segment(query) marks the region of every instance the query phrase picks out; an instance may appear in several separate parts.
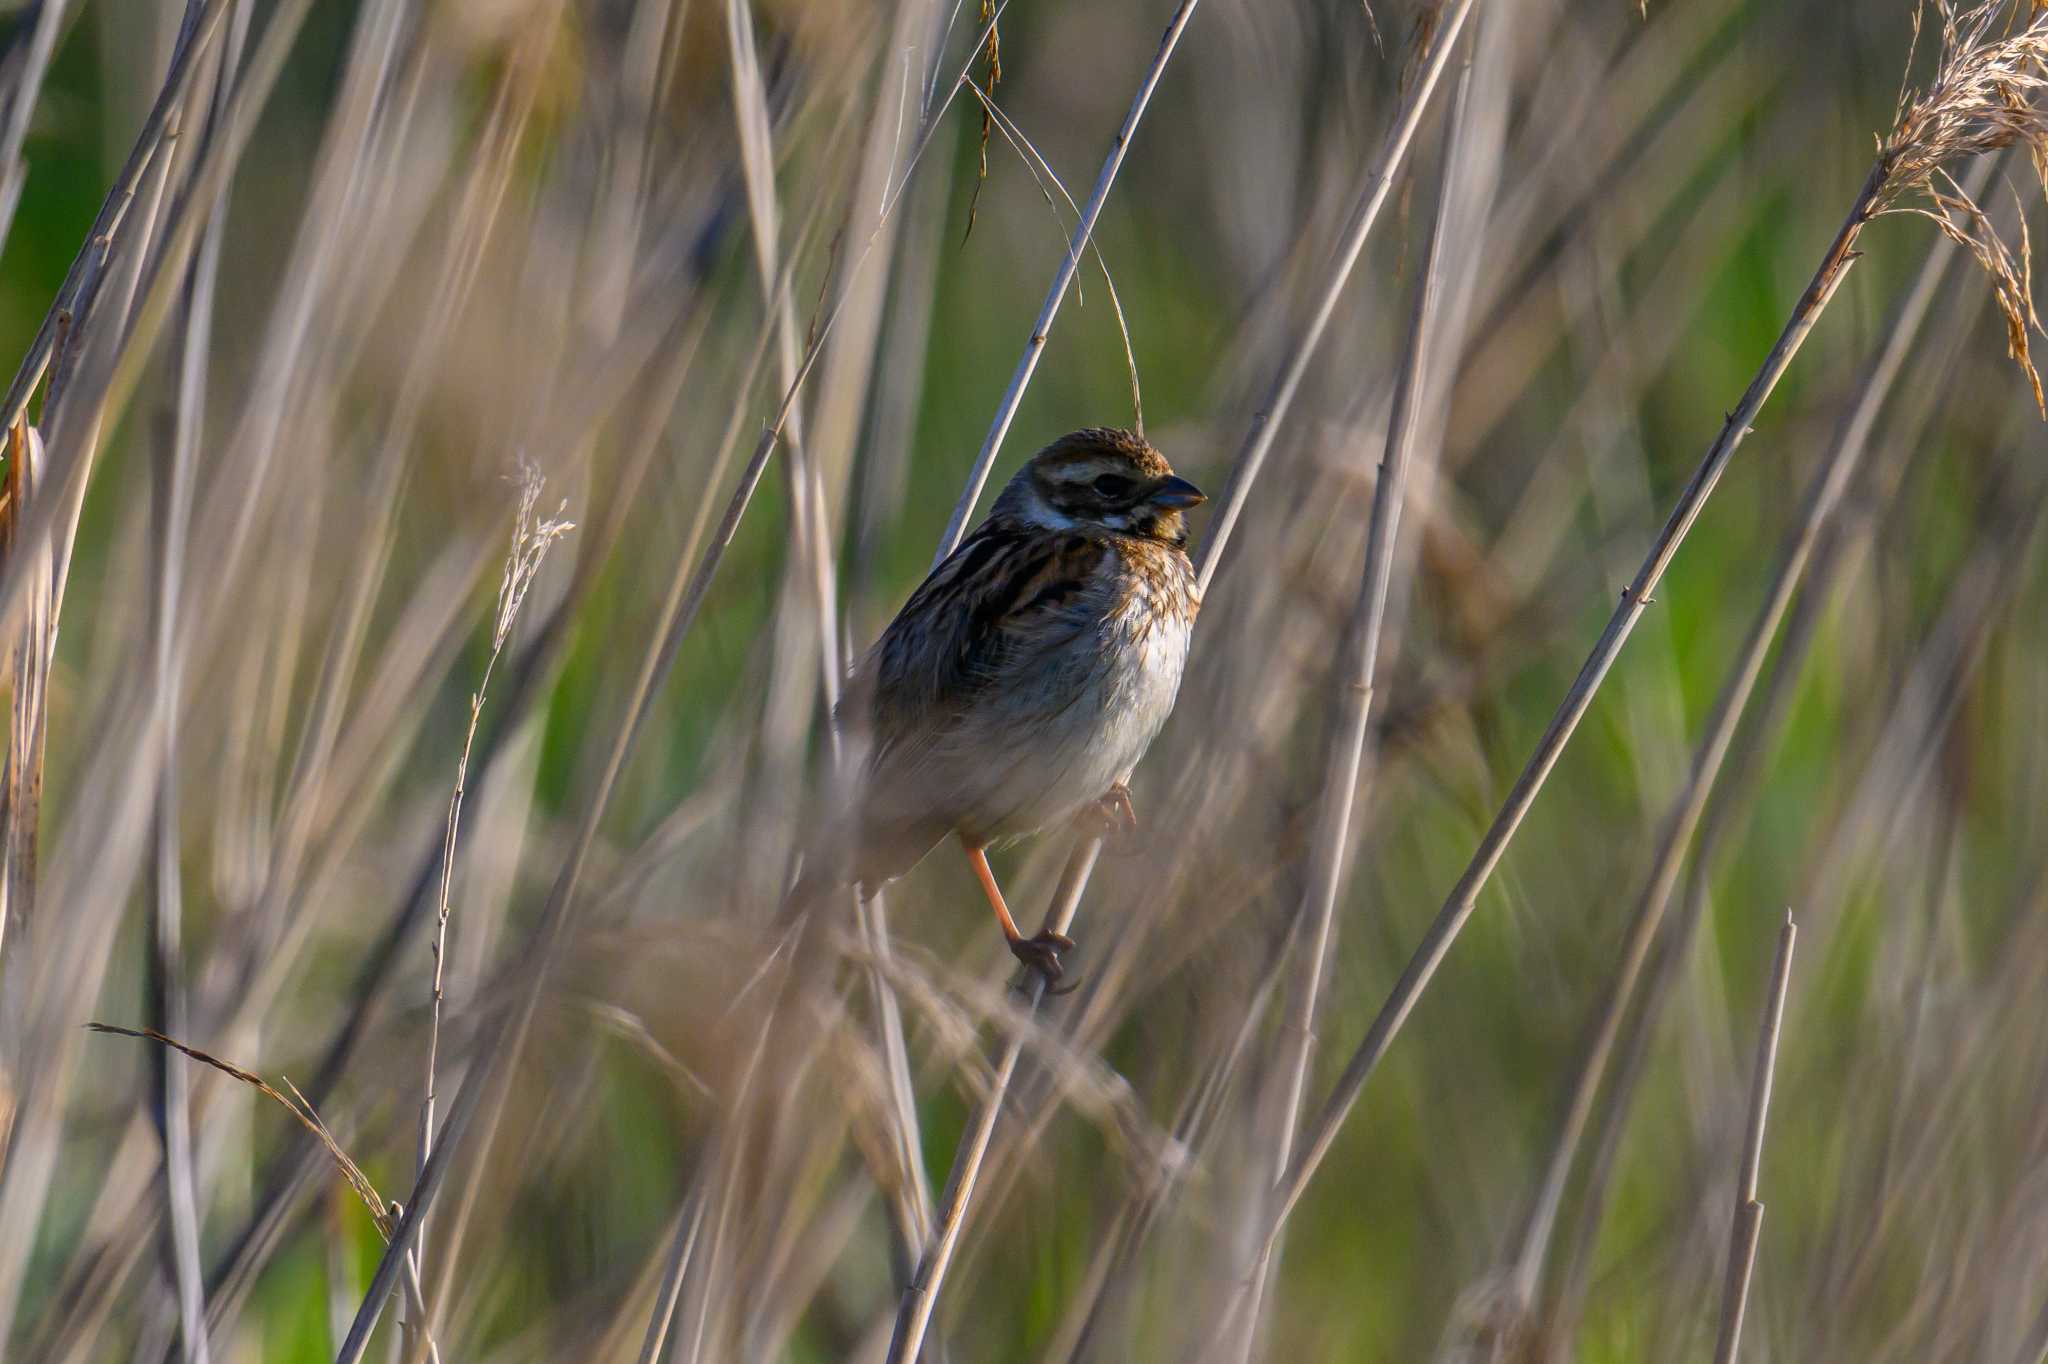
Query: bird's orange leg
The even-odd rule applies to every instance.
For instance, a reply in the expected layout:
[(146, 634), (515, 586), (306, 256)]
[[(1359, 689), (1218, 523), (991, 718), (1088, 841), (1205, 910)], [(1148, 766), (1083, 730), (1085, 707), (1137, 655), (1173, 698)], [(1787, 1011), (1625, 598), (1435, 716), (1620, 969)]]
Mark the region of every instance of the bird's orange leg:
[(961, 843), (980, 883), (997, 917), (1010, 949), (1026, 966), (1038, 971), (1046, 980), (1048, 987), (1055, 986), (1064, 972), (1059, 953), (1075, 946), (1071, 939), (1048, 928), (1028, 939), (1021, 934), (1009, 910), (986, 857), (984, 848), (962, 838)]

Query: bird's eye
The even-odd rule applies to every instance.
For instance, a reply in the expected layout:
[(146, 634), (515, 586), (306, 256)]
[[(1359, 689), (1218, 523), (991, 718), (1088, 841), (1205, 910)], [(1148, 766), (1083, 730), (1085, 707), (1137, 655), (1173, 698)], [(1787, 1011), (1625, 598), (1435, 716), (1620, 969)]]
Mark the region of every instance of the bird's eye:
[(1096, 493), (1106, 498), (1113, 499), (1122, 498), (1130, 492), (1133, 485), (1129, 478), (1114, 474), (1106, 474), (1095, 479), (1092, 486)]

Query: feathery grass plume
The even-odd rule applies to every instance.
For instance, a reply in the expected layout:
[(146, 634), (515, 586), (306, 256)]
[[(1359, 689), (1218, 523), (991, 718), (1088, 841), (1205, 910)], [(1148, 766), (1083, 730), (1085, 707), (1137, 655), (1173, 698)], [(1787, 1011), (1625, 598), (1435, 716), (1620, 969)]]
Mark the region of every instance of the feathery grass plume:
[[(526, 597), (553, 545), (576, 527), (565, 518), (566, 498), (551, 517), (542, 517), (536, 510), (546, 480), (539, 467), (521, 458), (516, 474), (518, 494), (510, 543), (499, 586), (493, 618), (490, 653), (469, 704), (469, 716), (446, 816), (442, 846), (435, 935), (431, 942), (432, 958), (431, 1007), (421, 1110), (417, 1167), (423, 1168), (432, 1153), (443, 1011), (447, 935), (452, 912), (452, 889), (456, 851), (473, 752), (489, 685)], [(425, 1232), (421, 1230), (418, 1258), (424, 1258)]]
[[(1976, 199), (1957, 182), (1948, 168), (1965, 159), (2016, 145), (2026, 147), (2045, 192), (2048, 187), (2048, 27), (2048, 7), (2039, 0), (1987, 0), (1962, 8), (1953, 0), (1932, 0), (1940, 18), (1940, 47), (1933, 79), (1921, 93), (1903, 85), (1892, 128), (1879, 143), (1877, 213), (1904, 212), (1930, 219), (1942, 233), (1967, 250), (1989, 278), (2006, 325), (2008, 354), (2024, 371), (2042, 416), (2048, 419), (2048, 400), (2030, 350), (2029, 333), (2043, 330), (2032, 300), (2031, 249), (2023, 215), (2019, 221), (2017, 247), (2007, 244)], [(1914, 10), (1914, 35), (1919, 36), (1926, 0)]]

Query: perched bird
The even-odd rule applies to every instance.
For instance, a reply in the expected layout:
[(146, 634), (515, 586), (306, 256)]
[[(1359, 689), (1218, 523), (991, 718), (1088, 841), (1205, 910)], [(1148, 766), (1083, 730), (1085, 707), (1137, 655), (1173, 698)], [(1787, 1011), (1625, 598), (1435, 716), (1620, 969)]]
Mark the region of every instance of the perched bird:
[(987, 847), (1080, 818), (1134, 826), (1135, 816), (1123, 778), (1144, 754), (1174, 706), (1201, 597), (1185, 549), (1184, 511), (1207, 498), (1140, 435), (1097, 427), (1066, 435), (1038, 453), (1008, 482), (986, 519), (924, 581), (852, 673), (838, 711), (855, 783), (808, 883), (858, 886), (864, 896), (906, 872), (950, 834), (964, 849), (1015, 956), (1056, 983), (1070, 939), (1049, 930), (1027, 939), (1018, 929), (986, 860)]

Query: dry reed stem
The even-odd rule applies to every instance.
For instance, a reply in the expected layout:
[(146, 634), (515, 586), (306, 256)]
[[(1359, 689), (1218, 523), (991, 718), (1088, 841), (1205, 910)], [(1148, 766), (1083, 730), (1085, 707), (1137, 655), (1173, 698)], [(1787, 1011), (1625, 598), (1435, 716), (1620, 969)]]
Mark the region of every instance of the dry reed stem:
[[(1435, 218), (1419, 272), (1408, 335), (1391, 400), (1383, 454), (1377, 470), (1363, 569), (1345, 636), (1351, 648), (1333, 672), (1331, 744), (1318, 803), (1304, 889), (1296, 914), (1308, 932), (1301, 943), (1294, 1000), (1282, 1032), (1281, 1085), (1271, 1177), (1275, 1183), (1284, 1178), (1293, 1156), (1312, 1065), (1327, 964), (1332, 951), (1337, 903), (1347, 869), (1351, 824), (1363, 777), (1370, 784), (1366, 752), (1401, 514), (1406, 497), (1422, 394), (1444, 380), (1430, 373), (1427, 363), (1445, 347), (1435, 333), (1444, 241), (1458, 172), (1462, 130), (1471, 90), (1473, 63), (1467, 54), (1444, 126), (1443, 154)], [(1243, 1333), (1233, 1353), (1249, 1364), (1260, 1337), (1274, 1263), (1270, 1252), (1255, 1265)], [(1425, 479), (1435, 450), (1423, 451)]]
[[(1020, 1030), (1009, 1037), (998, 1056), (988, 1088), (960, 1143), (939, 1207), (933, 1237), (899, 1306), (887, 1356), (888, 1364), (913, 1364), (918, 1358), (938, 1293), (957, 1247), (1004, 1101), (1014, 1079), (1026, 1042), (1026, 1034)], [(1047, 927), (1062, 935), (1071, 927), (1081, 893), (1101, 847), (1099, 840), (1083, 840), (1075, 846), (1048, 914)], [(1043, 1000), (1046, 983), (1042, 975), (1029, 971), (1023, 988), (1026, 1012), (1035, 1012)]]
[(1067, 291), (1076, 276), (1095, 227), (1142, 117), (1198, 1), (1182, 0), (1169, 19), (1158, 48), (1117, 133), (1044, 300), (1006, 390), (999, 401), (988, 432), (932, 561), (934, 568), (958, 547), (1046, 344), (1052, 326)]
[[(1867, 451), (1879, 412), (1899, 377), (1955, 255), (1945, 242), (1936, 242), (1885, 334), (1887, 339), (1832, 447), (1810, 482), (1798, 522), (1787, 535), (1775, 575), (1705, 725), (1685, 785), (1663, 817), (1657, 851), (1624, 939), (1620, 960), (1588, 1037), (1564, 1107), (1558, 1135), (1520, 1234), (1509, 1284), (1517, 1311), (1528, 1308), (1541, 1277), (1558, 1209), (1598, 1090), (1651, 947), (1676, 888), (1683, 863), (1779, 629), (1801, 587), (1823, 530), (1832, 524)], [(1973, 189), (1989, 182), (1994, 166), (1987, 160), (1973, 170)]]
[(1430, 38), (1377, 160), (1366, 177), (1307, 326), (1300, 331), (1254, 416), (1233, 465), (1230, 478), (1200, 557), (1198, 576), (1201, 589), (1206, 593), (1278, 430), (1287, 415), (1400, 168), (1453, 47), (1473, 7), (1474, 0), (1452, 0), (1447, 11), (1430, 22)]
[[(1937, 94), (1912, 106), (1919, 116), (1900, 123), (1914, 135), (1887, 144), (1773, 348), (1682, 495), (1510, 793), (1327, 1100), (1310, 1142), (1282, 1184), (1281, 1209), (1265, 1239), (1270, 1247), (1376, 1067), (1474, 909), (1480, 891), (1488, 881), (1684, 539), (1754, 419), (1855, 260), (1854, 245), (1865, 225), (1918, 176), (1929, 174), (1948, 156), (2008, 145), (2016, 135), (1995, 111), (2005, 109), (2000, 86), (1963, 81), (1936, 85)], [(2006, 70), (2011, 62), (1972, 51), (1945, 55), (1944, 71)], [(2024, 53), (2048, 38), (2048, 17), (2015, 38), (1991, 45), (1994, 54), (2016, 45)], [(2048, 136), (2048, 129), (2032, 122), (2029, 146)], [(1993, 98), (1994, 109), (1980, 109), (1970, 101)]]
[[(189, 273), (172, 351), (164, 364), (172, 409), (166, 416), (167, 444), (151, 482), (152, 534), (156, 542), (157, 585), (151, 641), (155, 718), (159, 736), (157, 805), (152, 831), (155, 846), (149, 866), (154, 949), (149, 956), (155, 1026), (170, 1036), (184, 1035), (190, 1026), (183, 943), (185, 909), (179, 853), (182, 844), (179, 736), (184, 659), (177, 643), (194, 485), (204, 431), (216, 291), (225, 218), (224, 196), (217, 196)], [(163, 1146), (164, 1210), (179, 1311), (179, 1327), (187, 1364), (206, 1364), (209, 1359), (204, 1268), (201, 1260), (199, 1176), (194, 1152), (189, 1074), (161, 1048), (151, 1055)], [(200, 139), (214, 137), (233, 87), (232, 76), (246, 39), (250, 7), (238, 7), (209, 74), (212, 90), (203, 118), (194, 121)], [(188, 2), (182, 41), (188, 41), (202, 7)]]
[(1732, 1226), (1715, 1364), (1734, 1364), (1765, 1207), (1757, 1198), (1763, 1137), (1772, 1088), (1777, 1046), (1791, 971), (1797, 929), (1788, 910), (1778, 940), (1764, 1016), (1759, 1033)]

